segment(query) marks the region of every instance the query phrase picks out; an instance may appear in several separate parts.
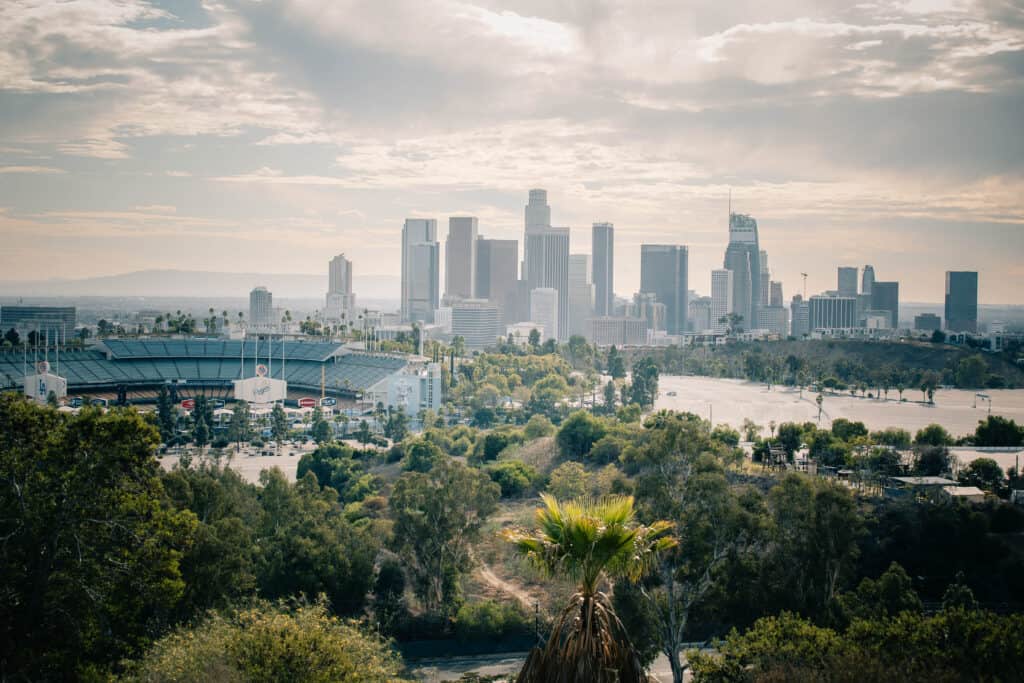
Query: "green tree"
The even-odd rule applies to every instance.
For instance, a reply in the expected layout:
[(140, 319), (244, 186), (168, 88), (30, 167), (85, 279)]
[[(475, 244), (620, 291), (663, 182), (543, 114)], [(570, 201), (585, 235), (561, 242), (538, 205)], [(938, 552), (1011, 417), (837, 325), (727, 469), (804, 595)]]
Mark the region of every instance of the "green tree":
[(528, 344), (531, 349), (535, 352), (539, 349), (541, 343), (540, 332), (535, 328), (530, 330), (528, 338)]
[(592, 681), (596, 683), (644, 683), (648, 680), (643, 666), (608, 596), (601, 588), (608, 580), (621, 577), (637, 581), (654, 566), (660, 555), (676, 543), (669, 534), (672, 525), (661, 521), (645, 526), (636, 523), (632, 497), (609, 497), (598, 501), (586, 500), (562, 503), (544, 494), (543, 505), (536, 513), (536, 531), (514, 530), (505, 535), (520, 553), (547, 575), (565, 577), (575, 584), (576, 592), (557, 618), (545, 645), (532, 650), (517, 680), (526, 683), (556, 681)]
[(288, 433), (288, 422), (286, 413), (280, 403), (275, 403), (271, 413), (271, 434), (276, 443), (279, 452), (281, 443), (286, 437)]
[(249, 404), (245, 401), (236, 401), (233, 407), (231, 421), (229, 425), (229, 438), (234, 441), (239, 448), (241, 443), (250, 440), (252, 431), (250, 423), (249, 412)]
[(791, 422), (786, 422), (779, 425), (777, 433), (777, 440), (786, 452), (788, 457), (792, 458), (794, 454), (799, 448), (803, 440), (803, 429), (801, 425)]
[(257, 563), (257, 580), (261, 595), (271, 599), (303, 595), (308, 597), (324, 594), (335, 613), (350, 614), (360, 613), (366, 603), (366, 596), (372, 584), (374, 559), (379, 547), (378, 536), (369, 528), (351, 523), (342, 514), (334, 488), (321, 488), (315, 476), (311, 473), (290, 485), (278, 468), (261, 472), (259, 500), (262, 510), (260, 521), (256, 526), (256, 545), (260, 550)]
[(955, 375), (956, 387), (969, 389), (982, 388), (985, 386), (989, 371), (988, 364), (984, 357), (979, 354), (976, 354), (963, 359), (958, 363)]
[(990, 458), (977, 458), (968, 464), (959, 474), (958, 479), (962, 485), (973, 486), (997, 495), (1002, 495), (1006, 481), (1006, 477), (996, 461)]
[(975, 434), (974, 445), (981, 447), (1018, 447), (1024, 445), (1024, 426), (1018, 425), (1014, 420), (995, 415), (990, 415), (983, 421), (979, 421)]
[(872, 443), (899, 449), (907, 449), (911, 446), (912, 438), (910, 433), (904, 429), (896, 428), (888, 428), (883, 430), (873, 432), (869, 435)]
[(334, 435), (329, 422), (325, 419), (321, 410), (318, 406), (313, 413), (311, 425), (311, 434), (315, 443), (319, 444), (323, 444), (331, 440)]
[(230, 681), (316, 683), (331, 681), (364, 681), (368, 683), (401, 683), (404, 668), (400, 657), (378, 636), (364, 632), (354, 623), (342, 622), (331, 616), (326, 605), (300, 603), (293, 605), (261, 603), (225, 614), (212, 614), (197, 626), (180, 628), (161, 639), (139, 661), (132, 664), (125, 680), (129, 682), (160, 681)]
[(437, 445), (432, 442), (422, 439), (418, 439), (407, 445), (403, 466), (406, 471), (419, 472), (428, 472), (439, 462), (445, 459), (445, 455)]
[(405, 563), (416, 595), (427, 609), (451, 614), (459, 607), (458, 578), (472, 566), (471, 549), (488, 517), (495, 511), (501, 488), (484, 473), (448, 459), (442, 459), (428, 473), (406, 472), (395, 482), (389, 502), (393, 526), (394, 547)]
[(947, 446), (916, 446), (914, 450), (914, 459), (913, 468), (914, 474), (922, 476), (943, 476), (951, 470), (951, 458)]
[(556, 441), (564, 457), (572, 459), (580, 459), (588, 455), (594, 443), (604, 437), (607, 432), (605, 424), (602, 420), (585, 411), (575, 411), (562, 424), (557, 434)]
[(935, 424), (930, 424), (916, 432), (914, 440), (914, 445), (923, 446), (946, 446), (953, 445), (954, 441), (952, 437), (941, 425)]
[(517, 460), (510, 460), (493, 464), (487, 468), (487, 472), (493, 481), (499, 485), (501, 492), (501, 496), (505, 498), (522, 496), (531, 490), (535, 481), (540, 477), (537, 472), (532, 466)]
[(555, 430), (550, 420), (545, 415), (532, 415), (528, 421), (524, 428), (524, 436), (526, 440), (531, 440), (552, 435)]
[(409, 420), (403, 408), (399, 407), (390, 411), (384, 429), (385, 436), (396, 443), (405, 439), (409, 432), (408, 425)]
[(651, 357), (645, 357), (633, 363), (631, 391), (631, 402), (645, 408), (652, 407), (657, 397), (658, 389), (659, 371), (657, 365)]
[(361, 444), (365, 445), (369, 443), (372, 437), (372, 435), (368, 424), (366, 420), (362, 418), (355, 433), (357, 439)]
[(610, 347), (607, 354), (606, 367), (606, 372), (614, 379), (623, 379), (626, 375), (625, 361), (614, 345)]
[(571, 461), (560, 465), (551, 472), (546, 491), (559, 500), (568, 500), (578, 498), (584, 495), (588, 489), (588, 475), (584, 467), (579, 462)]
[(104, 668), (150, 641), (153, 625), (166, 621), (185, 590), (178, 562), (191, 542), (196, 523), (195, 515), (170, 508), (162, 486), (154, 453), (160, 435), (134, 411), (83, 409), (77, 417), (66, 417), (9, 393), (0, 396), (0, 576), (4, 576), (0, 600), (0, 656), (6, 678), (26, 680), (74, 680), (88, 667)]
[(609, 415), (614, 414), (615, 411), (617, 390), (614, 381), (609, 380), (609, 381), (604, 388), (604, 412)]

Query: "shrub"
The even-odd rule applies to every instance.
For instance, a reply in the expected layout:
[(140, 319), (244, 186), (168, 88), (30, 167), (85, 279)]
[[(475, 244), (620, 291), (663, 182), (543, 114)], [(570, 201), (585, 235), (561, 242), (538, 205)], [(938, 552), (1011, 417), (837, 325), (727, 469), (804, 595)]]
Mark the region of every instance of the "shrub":
[(464, 641), (485, 641), (527, 635), (530, 631), (530, 622), (515, 603), (486, 600), (465, 604), (459, 609), (455, 618), (455, 629), (458, 639)]
[(538, 478), (538, 473), (534, 468), (520, 461), (514, 461), (510, 460), (493, 464), (487, 468), (488, 473), (492, 480), (500, 485), (502, 497), (513, 497), (522, 495), (532, 489), (534, 483)]

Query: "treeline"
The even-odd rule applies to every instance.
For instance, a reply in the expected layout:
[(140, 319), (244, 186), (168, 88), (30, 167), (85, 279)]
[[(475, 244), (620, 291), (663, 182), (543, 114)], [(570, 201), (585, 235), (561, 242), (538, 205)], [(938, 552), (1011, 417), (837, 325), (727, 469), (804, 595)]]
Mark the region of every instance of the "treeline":
[(923, 387), (954, 386), (965, 389), (1014, 388), (1024, 384), (1024, 372), (1001, 354), (981, 354), (975, 350), (920, 343), (868, 342), (848, 340), (817, 340), (813, 341), (781, 341), (732, 344), (721, 347), (673, 347), (630, 351), (631, 358), (648, 357), (653, 359), (662, 373), (734, 378), (796, 386), (817, 385), (879, 396), (898, 390), (901, 398), (903, 390), (919, 390)]

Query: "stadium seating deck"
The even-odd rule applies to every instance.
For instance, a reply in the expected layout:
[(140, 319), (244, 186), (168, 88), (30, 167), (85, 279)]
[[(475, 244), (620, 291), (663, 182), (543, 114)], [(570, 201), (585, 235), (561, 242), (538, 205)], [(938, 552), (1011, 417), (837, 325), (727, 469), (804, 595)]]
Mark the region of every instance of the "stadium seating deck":
[[(242, 342), (214, 340), (130, 340), (113, 339), (104, 341), (101, 347), (62, 351), (58, 373), (67, 378), (70, 390), (106, 387), (122, 384), (138, 387), (159, 385), (169, 381), (179, 383), (229, 387), (232, 380), (255, 375), (257, 344), (247, 340), (244, 369), (242, 365)], [(323, 380), (326, 390), (338, 393), (354, 393), (363, 391), (406, 366), (407, 361), (399, 357), (361, 353), (339, 354), (340, 345), (320, 342), (284, 342), (286, 361), (283, 366), (280, 360), (281, 342), (260, 341), (260, 362), (269, 365), (271, 377), (281, 378), (282, 370), (288, 383), (297, 388), (319, 389)], [(32, 372), (33, 358), (17, 352), (0, 353), (0, 389), (21, 386), (26, 370)], [(271, 363), (265, 360), (267, 350), (275, 353)], [(51, 353), (50, 360), (56, 372), (56, 360)]]

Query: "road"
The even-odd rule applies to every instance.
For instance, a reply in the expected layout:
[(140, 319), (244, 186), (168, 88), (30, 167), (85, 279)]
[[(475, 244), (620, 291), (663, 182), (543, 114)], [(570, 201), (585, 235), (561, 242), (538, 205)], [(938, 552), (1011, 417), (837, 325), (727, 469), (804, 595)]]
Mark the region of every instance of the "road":
[[(512, 679), (524, 662), (527, 653), (504, 653), (500, 654), (450, 658), (435, 660), (420, 660), (410, 666), (416, 678), (427, 683), (440, 683), (444, 681), (457, 681), (464, 673), (474, 673), (490, 676), (507, 676)], [(672, 677), (668, 661), (664, 656), (658, 656), (648, 673), (659, 683), (671, 683)], [(687, 672), (683, 681), (692, 681), (692, 676)]]

